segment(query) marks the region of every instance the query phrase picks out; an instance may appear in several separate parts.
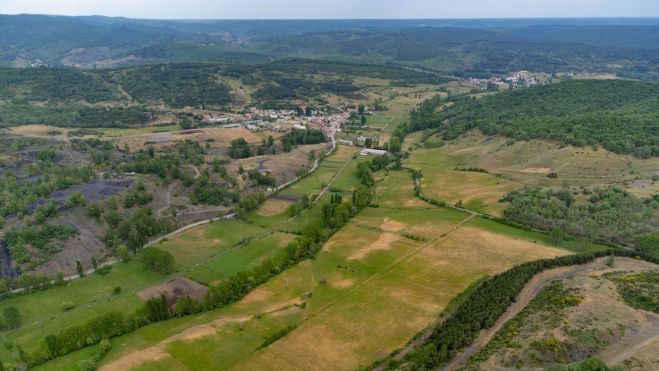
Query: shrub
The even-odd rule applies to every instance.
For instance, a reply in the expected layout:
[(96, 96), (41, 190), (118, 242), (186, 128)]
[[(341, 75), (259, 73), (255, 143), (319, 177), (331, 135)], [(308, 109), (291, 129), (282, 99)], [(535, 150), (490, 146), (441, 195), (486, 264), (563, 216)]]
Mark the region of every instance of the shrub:
[(77, 365), (79, 371), (93, 371), (97, 369), (97, 365), (95, 361), (92, 359), (81, 360)]
[(131, 258), (130, 254), (128, 250), (125, 245), (119, 245), (117, 248), (117, 253), (120, 257), (122, 261), (122, 262), (126, 263), (130, 262)]
[(110, 340), (108, 339), (103, 339), (99, 344), (99, 349), (101, 353), (101, 354), (105, 355), (106, 354), (110, 351), (112, 346)]
[(611, 255), (607, 257), (606, 265), (609, 267), (613, 267), (615, 262), (615, 259), (613, 255)]
[(68, 301), (61, 303), (61, 305), (60, 306), (63, 311), (66, 311), (74, 309), (76, 305), (74, 304), (76, 303), (69, 301)]
[(291, 325), (285, 328), (284, 328), (265, 338), (263, 342), (259, 348), (261, 349), (266, 347), (270, 345), (278, 340), (282, 338), (292, 331), (298, 326), (296, 325)]
[(96, 273), (100, 275), (107, 275), (112, 270), (112, 266), (110, 265), (104, 265), (96, 270)]
[(4, 319), (7, 326), (12, 329), (16, 329), (20, 327), (22, 320), (21, 315), (18, 309), (12, 306), (4, 309), (3, 312)]
[(634, 244), (637, 250), (643, 253), (647, 254), (656, 258), (659, 258), (659, 233), (655, 233), (653, 234), (649, 234), (636, 237), (634, 241)]
[(144, 267), (148, 270), (157, 274), (166, 275), (174, 271), (175, 260), (172, 254), (168, 252), (161, 250), (157, 248), (149, 248), (142, 251), (141, 261)]

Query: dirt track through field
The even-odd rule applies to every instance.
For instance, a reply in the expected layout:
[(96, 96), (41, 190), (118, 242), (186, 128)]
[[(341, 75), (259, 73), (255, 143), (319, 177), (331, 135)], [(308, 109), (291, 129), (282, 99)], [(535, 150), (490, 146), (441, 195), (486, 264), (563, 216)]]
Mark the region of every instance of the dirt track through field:
[[(418, 253), (425, 248), (444, 238), (468, 222), (477, 215), (471, 213), (469, 216), (439, 236), (424, 243), (360, 284), (315, 311), (305, 318), (300, 324), (320, 314), (341, 301), (353, 293), (381, 276), (395, 267)], [(111, 363), (102, 367), (101, 370), (120, 370), (137, 367), (143, 363), (160, 359), (171, 356), (164, 351), (166, 344), (181, 338), (182, 334), (177, 334), (145, 349), (139, 350), (114, 361)], [(271, 308), (273, 312), (281, 309), (279, 304), (275, 308)], [(186, 330), (185, 333), (189, 334), (191, 330)], [(204, 328), (208, 327), (205, 325), (200, 325)], [(265, 351), (269, 351), (266, 347)]]
[(338, 297), (334, 300), (326, 304), (315, 311), (305, 318), (303, 322), (307, 321), (321, 313), (371, 282), (377, 279), (392, 269), (410, 258), (429, 246), (444, 238), (448, 235), (464, 225), (477, 215), (472, 214), (439, 236), (428, 241), (397, 260), (391, 264), (354, 287)]
[[(534, 276), (524, 287), (518, 296), (516, 300), (496, 322), (492, 327), (481, 332), (477, 340), (459, 354), (447, 365), (440, 369), (445, 371), (454, 370), (458, 368), (472, 356), (488, 343), (501, 328), (510, 320), (526, 307), (533, 298), (544, 288), (546, 284), (552, 281), (578, 275), (583, 275), (595, 273), (602, 274), (609, 271), (615, 271), (624, 269), (626, 267), (634, 267), (644, 265), (648, 266), (652, 263), (647, 263), (627, 258), (616, 258), (616, 268), (608, 268), (605, 263), (605, 258), (600, 258), (590, 263), (580, 265), (565, 267), (544, 271)], [(654, 335), (655, 339), (659, 335)]]
[(160, 217), (162, 217), (165, 212), (171, 207), (171, 193), (175, 185), (175, 183), (171, 183), (168, 188), (165, 194), (165, 203), (161, 208), (157, 210), (156, 214)]

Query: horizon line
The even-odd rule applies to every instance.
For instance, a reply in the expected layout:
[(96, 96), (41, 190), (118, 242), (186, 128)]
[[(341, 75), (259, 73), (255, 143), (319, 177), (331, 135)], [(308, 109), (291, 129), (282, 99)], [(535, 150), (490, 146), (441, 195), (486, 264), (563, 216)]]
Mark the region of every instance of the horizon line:
[(0, 12), (0, 16), (36, 16), (67, 17), (74, 18), (91, 17), (114, 18), (137, 20), (183, 21), (424, 21), (439, 21), (472, 20), (568, 20), (572, 19), (577, 20), (649, 20), (659, 20), (659, 15), (655, 16), (595, 16), (591, 17), (587, 16), (530, 16), (508, 17), (461, 17), (439, 18), (432, 17), (390, 18), (151, 18), (94, 14), (83, 14), (79, 15), (61, 14), (33, 13), (4, 13)]

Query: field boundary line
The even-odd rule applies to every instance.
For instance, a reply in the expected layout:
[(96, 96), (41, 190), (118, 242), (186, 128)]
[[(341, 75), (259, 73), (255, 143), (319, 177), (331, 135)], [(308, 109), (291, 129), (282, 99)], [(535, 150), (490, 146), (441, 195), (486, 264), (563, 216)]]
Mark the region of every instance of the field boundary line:
[(376, 273), (359, 284), (346, 292), (331, 302), (326, 304), (312, 313), (301, 322), (303, 323), (319, 314), (331, 306), (344, 299), (344, 298), (378, 278), (383, 274), (389, 271), (401, 263), (405, 261), (430, 245), (443, 239), (451, 233), (458, 229), (475, 217), (477, 216), (471, 213), (469, 216), (440, 235), (424, 243), (415, 249), (403, 256), (386, 267), (382, 270)]
[[(446, 231), (419, 246), (398, 259), (383, 269), (349, 290), (330, 302), (327, 303), (304, 318), (297, 324), (297, 329), (303, 324), (329, 308), (365, 286), (389, 271), (427, 247), (443, 239), (451, 233), (458, 229), (475, 217), (478, 216), (472, 213), (459, 223), (453, 226)], [(260, 349), (256, 349), (250, 354), (253, 354)], [(263, 349), (268, 350), (269, 346)], [(269, 345), (277, 343), (275, 342)]]

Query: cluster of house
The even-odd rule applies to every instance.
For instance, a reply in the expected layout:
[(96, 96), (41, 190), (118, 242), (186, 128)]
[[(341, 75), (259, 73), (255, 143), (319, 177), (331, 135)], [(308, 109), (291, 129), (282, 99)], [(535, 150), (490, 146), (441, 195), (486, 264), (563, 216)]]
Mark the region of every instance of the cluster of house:
[(515, 87), (529, 87), (540, 83), (539, 79), (535, 76), (531, 76), (528, 71), (520, 71), (509, 74), (509, 76), (504, 79), (504, 82), (511, 84)]
[(287, 120), (292, 119), (298, 116), (296, 110), (289, 110), (261, 109), (254, 107), (249, 107), (249, 112), (244, 114), (245, 117), (252, 117), (267, 118), (273, 120)]
[(267, 121), (259, 120), (246, 120), (223, 125), (222, 127), (227, 129), (232, 128), (238, 128), (243, 127), (253, 132), (266, 131), (271, 131), (275, 132), (284, 131), (281, 125)]
[(224, 114), (219, 117), (212, 116), (205, 119), (205, 122), (209, 124), (219, 124), (226, 128), (236, 128), (243, 127), (253, 132), (264, 131), (286, 131), (292, 128), (299, 129), (305, 129), (309, 127), (320, 129), (327, 135), (331, 135), (332, 131), (348, 120), (350, 114), (344, 113), (328, 113), (321, 111), (312, 111), (310, 116), (306, 117), (302, 116), (298, 116), (298, 112), (294, 110), (269, 110), (252, 107), (246, 113), (240, 114)]
[(540, 84), (541, 83), (537, 76), (531, 74), (527, 71), (519, 71), (510, 73), (506, 78), (494, 78), (485, 79), (469, 78), (469, 82), (475, 85), (481, 90), (492, 91), (514, 88), (522, 88)]
[[(312, 111), (310, 116), (298, 116), (298, 112), (294, 110), (265, 110), (252, 107), (247, 113), (236, 115), (225, 115), (221, 117), (211, 117), (204, 120), (210, 124), (222, 124), (222, 128), (238, 128), (243, 127), (253, 132), (262, 131), (280, 131), (284, 132), (293, 129), (301, 129), (314, 128), (323, 131), (327, 136), (331, 136), (334, 131), (340, 131), (341, 126), (349, 122), (350, 118), (350, 107), (343, 108), (339, 113), (329, 113), (322, 111)], [(339, 139), (335, 142), (339, 144), (352, 146), (356, 145), (365, 146), (370, 137), (359, 135), (355, 144), (352, 140)], [(360, 153), (363, 155), (381, 155), (387, 153), (386, 151), (366, 148)]]
[(314, 125), (314, 126), (323, 131), (326, 135), (330, 135), (334, 130), (338, 130), (342, 124), (348, 120), (349, 116), (347, 113), (329, 114), (324, 114), (321, 112), (315, 112), (315, 114), (307, 118), (307, 122)]

